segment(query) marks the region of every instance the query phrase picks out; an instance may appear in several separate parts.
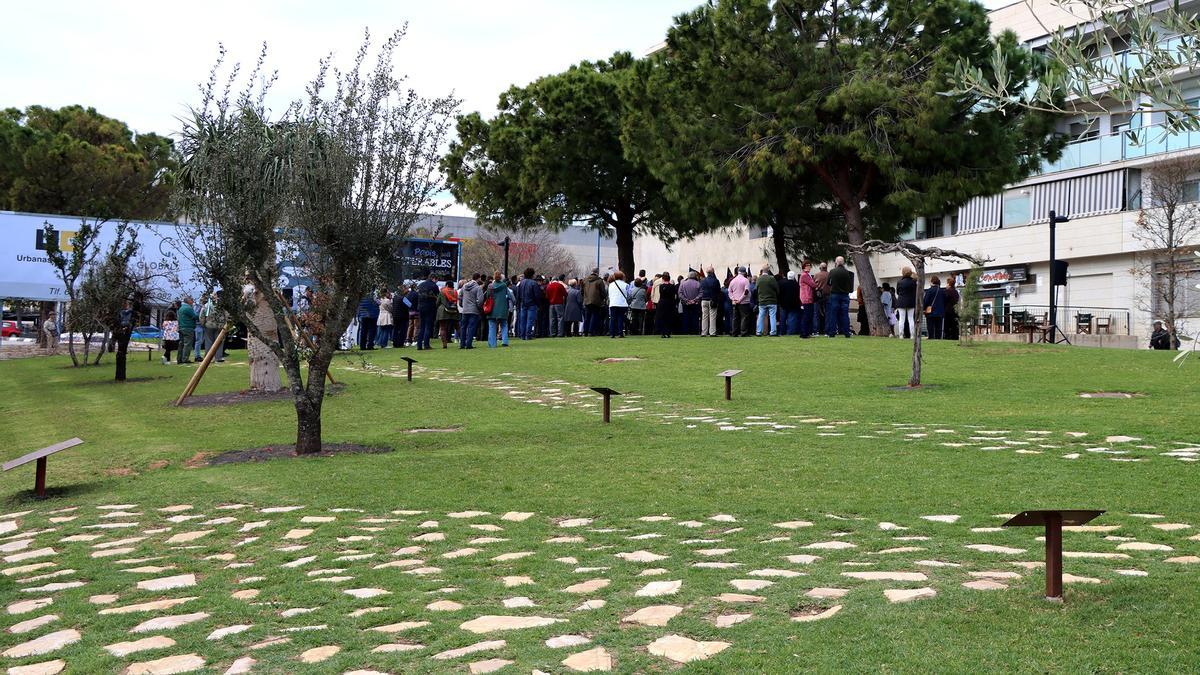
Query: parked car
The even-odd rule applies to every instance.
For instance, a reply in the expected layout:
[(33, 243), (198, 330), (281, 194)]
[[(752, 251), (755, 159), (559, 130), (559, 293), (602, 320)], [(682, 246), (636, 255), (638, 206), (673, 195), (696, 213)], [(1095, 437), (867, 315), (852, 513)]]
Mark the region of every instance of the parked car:
[(22, 332), (21, 326), (15, 321), (5, 320), (0, 323), (0, 338), (4, 338), (17, 337), (21, 336)]
[(137, 340), (160, 339), (162, 334), (160, 329), (154, 326), (147, 325), (134, 328), (131, 334), (131, 339)]

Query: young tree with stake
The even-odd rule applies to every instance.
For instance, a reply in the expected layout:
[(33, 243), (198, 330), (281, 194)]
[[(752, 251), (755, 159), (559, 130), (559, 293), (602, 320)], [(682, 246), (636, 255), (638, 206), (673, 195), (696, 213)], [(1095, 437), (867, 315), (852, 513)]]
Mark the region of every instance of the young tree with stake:
[[(353, 318), (358, 302), (382, 281), (403, 237), (422, 211), (430, 209), (441, 184), (437, 170), (440, 148), (458, 103), (453, 97), (424, 98), (394, 74), (393, 53), (406, 32), (401, 29), (382, 43), (373, 66), (366, 64), (372, 42), (366, 37), (351, 66), (346, 71), (334, 70), (330, 59), (323, 59), (304, 100), (295, 102), (278, 119), (272, 119), (264, 101), (274, 77), (258, 82), (266, 49), (242, 94), (230, 97), (237, 69), (219, 86), (219, 61), (183, 134), (180, 200), (191, 223), (186, 241), (201, 273), (224, 289), (222, 306), (272, 351), (284, 369), (297, 414), (297, 454), (321, 451), (321, 414), (326, 376), (340, 337)], [(279, 261), (298, 260), (316, 282), (316, 299), (308, 313), (321, 331), (313, 336), (311, 348), (295, 331), (296, 321), (277, 287)], [(246, 283), (269, 306), (276, 332), (268, 334), (249, 319), (255, 307), (237, 292)]]

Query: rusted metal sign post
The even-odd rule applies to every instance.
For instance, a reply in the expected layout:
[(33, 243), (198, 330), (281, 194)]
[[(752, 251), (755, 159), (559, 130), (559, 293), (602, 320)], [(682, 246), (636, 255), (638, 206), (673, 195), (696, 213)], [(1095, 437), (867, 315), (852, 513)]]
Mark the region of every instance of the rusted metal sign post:
[(726, 370), (716, 375), (719, 377), (724, 377), (725, 389), (725, 400), (732, 400), (732, 378), (737, 375), (743, 372), (742, 370)]
[(1046, 574), (1046, 598), (1053, 601), (1061, 602), (1063, 597), (1062, 564), (1063, 557), (1062, 540), (1062, 529), (1064, 525), (1069, 526), (1084, 525), (1105, 512), (1101, 510), (1032, 510), (1022, 512), (1003, 524), (1003, 527), (1044, 526), (1046, 554), (1045, 568)]
[(591, 387), (592, 390), (602, 395), (603, 399), (602, 409), (603, 421), (605, 423), (610, 423), (610, 396), (621, 396), (620, 392), (604, 387)]
[(84, 441), (78, 438), (74, 438), (69, 440), (35, 451), (9, 462), (3, 464), (2, 470), (5, 472), (36, 460), (35, 486), (34, 491), (38, 499), (46, 498), (46, 483), (47, 461), (48, 456), (69, 448), (82, 444)]
[(411, 382), (413, 378), (413, 364), (417, 362), (410, 357), (404, 356), (400, 358), (407, 363), (407, 381)]

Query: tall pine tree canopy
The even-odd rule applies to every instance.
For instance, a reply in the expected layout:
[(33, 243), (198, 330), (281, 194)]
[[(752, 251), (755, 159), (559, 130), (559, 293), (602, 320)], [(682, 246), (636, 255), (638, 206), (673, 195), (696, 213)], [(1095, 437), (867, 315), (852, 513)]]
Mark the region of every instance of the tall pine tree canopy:
[(543, 77), (524, 87), (513, 87), (501, 95), (496, 117), (485, 121), (477, 112), (458, 118), (458, 134), (442, 164), (454, 197), (474, 210), (479, 218), (503, 227), (560, 229), (579, 224), (615, 231), (619, 268), (630, 276), (634, 273), (633, 242), (635, 233), (669, 237), (671, 224), (677, 220), (663, 194), (662, 183), (654, 178), (643, 163), (627, 158), (621, 135), (624, 112), (621, 82), (632, 74), (633, 57), (619, 52), (606, 61), (581, 63), (564, 72)]
[(93, 108), (70, 106), (54, 109), (34, 105), (22, 111), (13, 107), (0, 112), (0, 207), (13, 210), (97, 217), (103, 219), (160, 219), (166, 216), (172, 188), (163, 179), (167, 171), (175, 165), (171, 139), (153, 133), (135, 134), (121, 121), (101, 115)]
[[(1003, 53), (1011, 86), (1030, 80), (1040, 68), (1035, 56), (1020, 47), (1011, 31), (993, 39), (985, 8), (969, 0), (912, 0), (889, 3), (878, 0), (716, 0), (676, 19), (665, 48), (639, 69), (631, 104), (640, 108), (625, 129), (634, 155), (644, 160), (676, 200), (705, 184), (710, 192), (721, 189), (749, 208), (762, 203), (761, 187), (779, 181), (841, 211), (844, 241), (857, 245), (871, 237), (895, 237), (897, 225), (922, 214), (946, 212), (975, 196), (994, 193), (1029, 174), (1062, 147), (1053, 133), (1054, 116), (1033, 112), (1000, 114), (973, 95), (951, 94), (955, 64), (963, 58), (988, 72), (997, 47)], [(868, 255), (853, 256), (874, 334), (888, 330)]]

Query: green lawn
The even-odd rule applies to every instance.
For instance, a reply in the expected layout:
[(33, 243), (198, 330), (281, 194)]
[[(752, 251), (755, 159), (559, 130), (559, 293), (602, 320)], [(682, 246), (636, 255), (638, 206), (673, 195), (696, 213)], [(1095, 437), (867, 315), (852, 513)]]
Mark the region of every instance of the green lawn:
[[(53, 612), (59, 620), (0, 641), (4, 650), (54, 630), (77, 629), (82, 639), (46, 655), (0, 659), (0, 667), (62, 659), (70, 672), (116, 671), (131, 663), (193, 652), (218, 674), (244, 655), (258, 660), (254, 672), (442, 672), (492, 658), (515, 662), (506, 670), (564, 672), (563, 658), (602, 646), (619, 672), (674, 670), (678, 664), (646, 647), (667, 634), (728, 643), (727, 649), (687, 667), (697, 672), (892, 671), (1183, 672), (1200, 663), (1200, 565), (1167, 560), (1200, 555), (1200, 469), (1184, 449), (1200, 446), (1194, 359), (1177, 368), (1161, 353), (1003, 345), (926, 344), (926, 390), (890, 391), (908, 379), (909, 342), (872, 339), (705, 339), (680, 337), (518, 342), (502, 350), (392, 350), (337, 358), (333, 375), (348, 386), (325, 403), (325, 441), (394, 447), (391, 453), (202, 467), (204, 454), (294, 441), (294, 415), (288, 402), (183, 409), (171, 406), (193, 370), (132, 358), (129, 384), (112, 384), (112, 366), (73, 370), (65, 357), (0, 362), (3, 460), (76, 435), (87, 442), (50, 459), (51, 501), (31, 501), (32, 466), (0, 475), (4, 512), (32, 510), (0, 537), (0, 558), (52, 546), (54, 555), (4, 563), (2, 570), (47, 561), (50, 567), (0, 576), (0, 595), (7, 601), (53, 597), (49, 608), (5, 617), (4, 626)], [(994, 530), (1007, 514), (1034, 508), (1107, 509), (1097, 523), (1117, 530), (1067, 533), (1066, 549), (1126, 557), (1068, 557), (1065, 571), (1100, 583), (1071, 583), (1063, 606), (1041, 599), (1042, 571), (1015, 564), (1042, 560), (1039, 530)], [(486, 614), (564, 619), (554, 625), (478, 635), (459, 626)], [(198, 394), (244, 389), (248, 370), (235, 360), (210, 369)], [(198, 598), (160, 613), (98, 614), (103, 608), (191, 595)], [(117, 658), (102, 647), (154, 635), (171, 637), (176, 645)], [(128, 630), (154, 615), (208, 613), (181, 627), (135, 635)], [(670, 604), (682, 610), (661, 628), (621, 621), (637, 609)], [(623, 391), (610, 426), (600, 422), (598, 399), (578, 395), (591, 385)], [(194, 573), (197, 586), (161, 591), (138, 590), (137, 580)], [(434, 653), (489, 640), (506, 640), (505, 646), (455, 659), (433, 660)], [(728, 603), (732, 579), (774, 582), (751, 592), (760, 602)], [(923, 572), (924, 581), (868, 581), (843, 575), (868, 571)], [(932, 588), (936, 596), (892, 604), (884, 589)], [(965, 589), (975, 573), (999, 571), (1004, 590)], [(654, 598), (635, 595), (653, 581), (682, 581), (677, 593)], [(301, 652), (330, 644), (343, 649), (318, 665), (299, 662)], [(564, 634), (587, 636), (588, 645), (550, 649), (543, 641)], [(727, 403), (715, 372), (743, 368)], [(394, 635), (365, 629), (403, 621), (431, 622)], [(562, 590), (589, 579), (607, 579), (608, 586), (581, 595)], [(1138, 392), (1134, 399), (1082, 399), (1080, 391)], [(847, 589), (840, 600), (805, 597), (814, 586)], [(87, 585), (35, 594), (20, 589), (77, 580)], [(790, 618), (837, 605), (839, 613), (811, 623)], [(419, 359), (416, 382), (404, 381), (401, 354)], [(637, 563), (613, 555), (640, 550), (668, 557)], [(357, 600), (342, 589), (383, 588), (389, 595)], [(207, 641), (214, 628), (250, 624), (245, 632)], [(106, 543), (125, 539), (126, 553), (94, 558)], [(439, 570), (411, 575), (412, 566), (374, 566), (409, 559)], [(410, 652), (372, 653), (378, 644), (418, 644)], [(730, 628), (713, 625), (717, 615), (753, 615)], [(425, 609), (440, 598), (464, 605), (454, 612)], [(104, 505), (128, 505), (130, 516), (105, 518)], [(179, 533), (213, 530), (192, 542), (167, 542)], [(1008, 554), (966, 548), (979, 543), (1023, 550)], [(505, 576), (529, 576), (534, 584), (506, 588)], [(537, 606), (506, 608), (501, 601), (521, 596)], [(120, 596), (111, 606), (88, 602), (98, 593)], [(300, 505), (297, 511), (262, 514), (255, 508)], [(536, 514), (521, 522), (500, 519), (507, 511)], [(561, 518), (592, 518), (592, 523), (561, 528)], [(601, 609), (575, 611), (588, 599), (607, 601)], [(246, 587), (261, 590), (255, 599), (230, 597)], [(921, 518), (947, 514), (962, 516), (951, 524)], [(442, 541), (413, 540), (428, 531), (446, 535)], [(804, 548), (840, 540), (854, 548)], [(793, 530), (775, 526), (787, 520), (812, 523)], [(809, 564), (786, 559), (803, 553), (820, 557)], [(92, 528), (109, 522), (134, 522), (129, 528)], [(281, 565), (309, 555), (316, 559), (295, 568)], [(275, 636), (290, 641), (250, 649)], [(126, 570), (147, 565), (165, 570), (141, 573)], [(73, 573), (21, 583), (63, 569)], [(471, 509), (490, 515), (448, 517)], [(315, 611), (285, 617), (289, 607)], [(245, 522), (269, 523), (242, 533)]]

